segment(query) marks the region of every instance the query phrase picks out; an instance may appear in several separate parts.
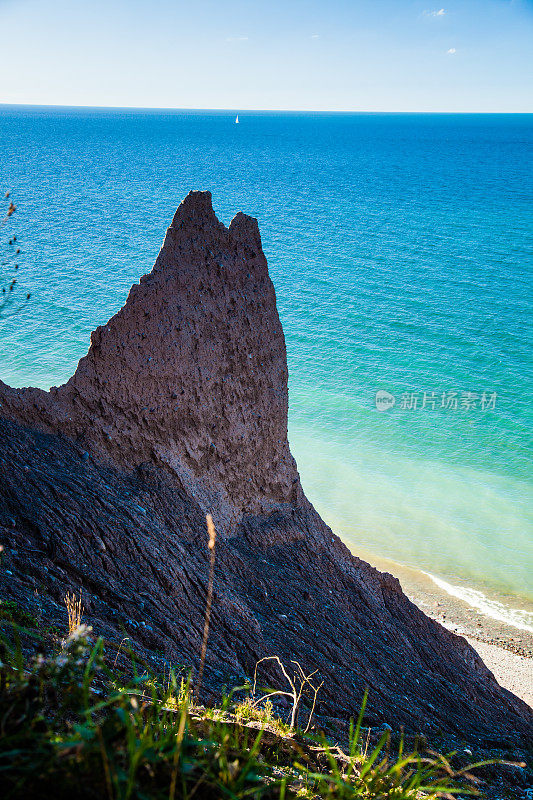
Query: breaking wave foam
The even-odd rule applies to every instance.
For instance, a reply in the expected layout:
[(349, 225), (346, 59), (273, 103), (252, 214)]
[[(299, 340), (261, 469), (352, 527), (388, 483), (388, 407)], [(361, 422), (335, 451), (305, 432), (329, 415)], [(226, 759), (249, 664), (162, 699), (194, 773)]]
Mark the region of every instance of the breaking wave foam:
[(533, 633), (533, 613), (526, 610), (509, 608), (499, 601), (491, 599), (478, 590), (454, 585), (428, 572), (423, 571), (425, 575), (431, 579), (436, 585), (450, 595), (458, 598), (485, 615), (515, 628)]

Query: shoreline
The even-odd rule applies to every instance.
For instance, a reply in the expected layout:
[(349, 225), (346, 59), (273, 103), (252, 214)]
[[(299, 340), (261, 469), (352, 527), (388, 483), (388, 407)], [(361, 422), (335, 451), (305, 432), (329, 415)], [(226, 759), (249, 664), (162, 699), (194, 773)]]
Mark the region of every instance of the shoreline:
[(389, 572), (399, 579), (403, 590), (407, 597), (427, 615), (455, 634), (463, 636), (478, 653), (501, 686), (512, 692), (533, 707), (533, 633), (489, 616), (460, 598), (448, 593), (436, 583), (428, 573), (361, 550), (344, 541), (354, 555), (365, 560), (381, 571)]

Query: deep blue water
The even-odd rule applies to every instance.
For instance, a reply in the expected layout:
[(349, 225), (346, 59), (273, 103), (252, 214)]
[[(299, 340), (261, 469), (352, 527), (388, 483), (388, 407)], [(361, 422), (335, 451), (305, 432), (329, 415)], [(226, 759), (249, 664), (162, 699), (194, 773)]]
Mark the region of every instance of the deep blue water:
[[(90, 331), (122, 306), (131, 283), (150, 270), (176, 206), (191, 188), (211, 189), (216, 213), (227, 224), (239, 209), (258, 217), (287, 340), (290, 374), (290, 439), (306, 491), (324, 517), (353, 547), (425, 569), (457, 586), (472, 587), (518, 608), (533, 609), (533, 534), (531, 452), (532, 419), (531, 324), (533, 115), (305, 114), (239, 113), (240, 125), (234, 125), (235, 113), (0, 107), (0, 187), (11, 188), (20, 209), (13, 218), (23, 250), (19, 284), (33, 294), (23, 313), (0, 323), (0, 379), (12, 384), (47, 387), (66, 381), (87, 349)], [(394, 408), (379, 413), (374, 403), (377, 390), (386, 390), (397, 398)], [(533, 625), (533, 614), (520, 619)]]

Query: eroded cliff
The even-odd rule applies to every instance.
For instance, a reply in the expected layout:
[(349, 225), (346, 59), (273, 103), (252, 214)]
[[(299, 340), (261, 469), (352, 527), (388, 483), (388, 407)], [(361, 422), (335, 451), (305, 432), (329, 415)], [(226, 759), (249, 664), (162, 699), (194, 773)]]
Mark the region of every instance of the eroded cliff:
[(509, 746), (530, 734), (532, 718), (527, 706), (499, 686), (470, 646), (429, 619), (404, 596), (397, 580), (354, 557), (319, 517), (304, 496), (287, 440), (287, 369), (284, 339), (256, 220), (239, 213), (227, 229), (215, 218), (209, 192), (191, 192), (177, 211), (152, 272), (133, 287), (123, 308), (91, 337), (91, 348), (68, 383), (47, 393), (36, 389), (14, 390), (0, 383), (0, 538), (7, 551), (0, 577), (3, 594), (24, 601), (52, 619), (61, 619), (65, 590), (83, 588), (88, 620), (102, 634), (120, 640), (123, 630), (141, 645), (175, 663), (197, 665), (207, 579), (204, 513), (213, 513), (220, 533), (206, 683), (210, 688), (252, 673), (255, 662), (265, 654), (297, 659), (310, 671), (317, 668), (324, 680), (319, 711), (323, 716), (347, 719), (357, 713), (365, 686), (370, 688), (368, 720), (435, 735), (438, 730)]

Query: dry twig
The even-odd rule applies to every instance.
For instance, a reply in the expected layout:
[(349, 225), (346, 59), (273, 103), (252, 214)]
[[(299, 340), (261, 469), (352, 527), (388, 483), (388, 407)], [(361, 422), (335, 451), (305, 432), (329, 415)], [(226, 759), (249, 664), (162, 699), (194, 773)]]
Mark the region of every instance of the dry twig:
[(195, 702), (198, 702), (203, 676), (210, 622), (212, 602), (215, 559), (216, 531), (211, 515), (207, 513), (206, 518), (207, 528), (209, 537), (208, 542), (210, 561), (208, 585), (202, 645), (199, 671), (198, 678), (194, 695)]

